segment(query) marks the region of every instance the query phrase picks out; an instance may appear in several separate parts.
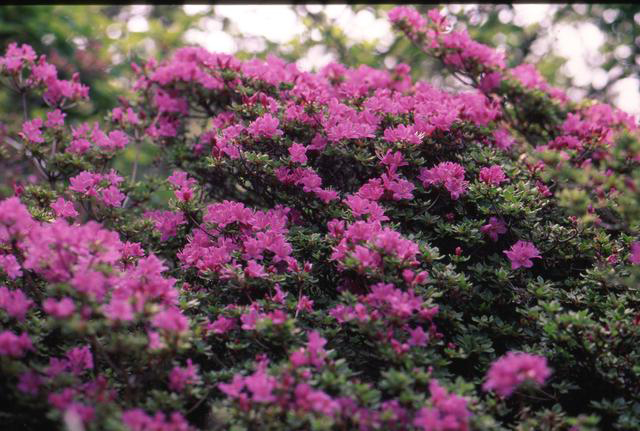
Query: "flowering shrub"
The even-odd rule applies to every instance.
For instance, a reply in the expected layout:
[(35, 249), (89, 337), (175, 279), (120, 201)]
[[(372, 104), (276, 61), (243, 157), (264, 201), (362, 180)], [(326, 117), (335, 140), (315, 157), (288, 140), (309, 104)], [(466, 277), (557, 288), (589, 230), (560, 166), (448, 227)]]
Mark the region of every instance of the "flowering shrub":
[[(640, 425), (640, 299), (637, 288), (640, 277), (640, 142), (635, 119), (602, 103), (569, 101), (563, 92), (548, 85), (531, 64), (507, 68), (504, 55), (454, 29), (434, 9), (425, 18), (409, 7), (397, 7), (388, 14), (395, 27), (473, 89), (455, 94), (410, 79), (407, 65), (386, 70), (330, 64), (317, 73), (305, 73), (275, 57), (245, 61), (193, 47), (181, 48), (165, 61), (131, 65), (136, 77), (133, 91), (98, 124), (71, 124), (64, 113), (90, 96), (78, 78), (58, 81), (56, 69), (27, 45), (11, 45), (0, 59), (0, 74), (11, 89), (41, 96), (47, 115), (25, 119), (12, 144), (39, 177), (31, 185), (15, 184), (14, 195), (0, 200), (0, 353), (2, 422), (10, 429), (165, 430), (423, 430), (427, 431), (639, 429)], [(114, 162), (125, 148), (152, 145), (168, 178), (138, 178), (116, 171)], [(159, 198), (163, 189), (173, 193), (167, 203)]]

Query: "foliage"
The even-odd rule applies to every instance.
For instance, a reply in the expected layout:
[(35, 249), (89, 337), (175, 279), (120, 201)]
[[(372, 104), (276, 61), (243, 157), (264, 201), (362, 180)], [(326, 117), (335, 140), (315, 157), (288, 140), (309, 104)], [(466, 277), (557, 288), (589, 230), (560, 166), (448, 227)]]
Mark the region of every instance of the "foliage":
[[(390, 9), (389, 19), (420, 52), (440, 62), (446, 72), (475, 89), (455, 94), (411, 78), (411, 67), (401, 63), (390, 70), (330, 64), (317, 73), (305, 73), (276, 57), (246, 60), (193, 47), (179, 48), (168, 58), (132, 64), (133, 90), (97, 124), (64, 116), (71, 106), (88, 102), (88, 88), (77, 78), (67, 79), (28, 46), (12, 44), (0, 59), (0, 72), (10, 89), (21, 95), (25, 116), (17, 133), (7, 131), (5, 152), (30, 164), (33, 178), (16, 183), (0, 204), (0, 394), (2, 423), (11, 429), (170, 430), (344, 430), (552, 430), (637, 429), (640, 425), (640, 332), (639, 295), (640, 142), (635, 118), (595, 101), (569, 102), (563, 91), (548, 84), (530, 63), (511, 67), (504, 55), (451, 27), (434, 9), (425, 16), (408, 7)], [(153, 164), (172, 173), (168, 178), (118, 170), (117, 155), (127, 151), (153, 158)], [(28, 114), (31, 98), (47, 107), (42, 113)]]

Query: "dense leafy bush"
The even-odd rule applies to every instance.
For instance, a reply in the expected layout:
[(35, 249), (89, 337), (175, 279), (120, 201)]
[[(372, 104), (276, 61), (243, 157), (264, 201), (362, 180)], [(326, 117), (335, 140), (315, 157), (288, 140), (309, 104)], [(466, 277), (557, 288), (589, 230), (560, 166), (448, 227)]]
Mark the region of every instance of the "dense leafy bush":
[[(454, 94), (411, 79), (404, 64), (388, 71), (331, 64), (317, 73), (305, 73), (275, 57), (246, 61), (192, 47), (180, 48), (168, 62), (135, 65), (135, 90), (99, 124), (67, 124), (64, 111), (89, 96), (80, 80), (59, 81), (54, 68), (25, 45), (11, 45), (0, 60), (3, 83), (20, 94), (39, 94), (50, 108), (43, 118), (25, 118), (20, 135), (6, 139), (40, 175), (36, 181), (16, 184), (13, 196), (0, 201), (0, 350), (2, 423), (11, 429), (181, 430), (331, 430), (549, 430), (636, 429), (640, 428), (639, 200), (640, 144), (634, 118), (591, 100), (573, 104), (559, 90), (548, 86), (531, 64), (506, 70), (503, 55), (455, 30), (434, 10), (426, 18), (403, 6), (388, 14), (398, 29), (475, 90)], [(171, 169), (169, 178), (123, 178), (112, 166), (123, 147), (155, 145), (158, 165)], [(173, 192), (168, 203), (161, 199), (166, 188)]]

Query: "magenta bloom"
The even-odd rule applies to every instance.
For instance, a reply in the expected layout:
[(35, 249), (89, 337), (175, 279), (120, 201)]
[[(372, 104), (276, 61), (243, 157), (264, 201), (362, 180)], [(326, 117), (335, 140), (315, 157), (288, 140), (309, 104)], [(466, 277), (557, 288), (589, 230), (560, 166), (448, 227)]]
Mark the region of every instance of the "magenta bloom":
[(306, 147), (298, 143), (294, 143), (288, 150), (292, 161), (297, 163), (304, 164), (307, 162), (306, 150), (307, 151)]
[(438, 430), (439, 431), (467, 431), (469, 428), (469, 421), (472, 415), (467, 406), (467, 399), (454, 393), (449, 393), (446, 389), (439, 385), (438, 381), (434, 379), (429, 384), (429, 390), (431, 394), (430, 400), (433, 407), (423, 407), (418, 411), (413, 423), (417, 428), (426, 431)]
[(491, 217), (488, 224), (484, 225), (480, 228), (481, 232), (485, 233), (487, 235), (495, 242), (498, 240), (498, 235), (506, 233), (507, 229), (505, 223), (501, 220), (495, 217)]
[(186, 332), (189, 328), (189, 320), (176, 309), (174, 308), (169, 308), (158, 313), (153, 317), (151, 322), (154, 327), (168, 331), (178, 333)]
[(451, 195), (451, 199), (456, 200), (463, 194), (465, 193), (468, 185), (468, 183), (464, 178), (465, 171), (462, 165), (452, 162), (442, 162), (430, 169), (423, 168), (420, 172), (419, 178), (422, 182), (424, 187), (436, 185), (443, 185)]
[(508, 180), (507, 179), (504, 172), (499, 165), (492, 165), (494, 166), (482, 168), (479, 173), (479, 179), (483, 182), (492, 185), (498, 185)]
[(640, 241), (635, 241), (637, 242), (632, 243), (630, 251), (629, 261), (633, 264), (635, 265), (640, 264)]
[(177, 392), (181, 392), (187, 385), (198, 383), (199, 379), (198, 370), (198, 366), (193, 364), (191, 359), (188, 358), (186, 367), (174, 367), (169, 374), (169, 385), (170, 389)]
[(270, 138), (283, 135), (283, 132), (279, 128), (279, 120), (275, 117), (270, 114), (266, 114), (254, 120), (249, 126), (248, 129), (249, 134), (255, 138), (259, 138), (263, 137)]
[[(4, 286), (0, 286), (0, 309), (6, 310), (7, 314), (21, 321), (24, 320), (26, 313), (33, 303), (23, 292), (22, 290), (10, 290)], [(5, 256), (0, 256), (1, 258)]]
[(25, 139), (31, 142), (36, 143), (43, 143), (44, 139), (42, 135), (42, 131), (40, 129), (43, 123), (40, 118), (36, 118), (32, 120), (23, 123), (21, 136)]
[(520, 240), (513, 245), (510, 250), (504, 252), (510, 260), (512, 269), (525, 268), (531, 268), (533, 265), (532, 258), (541, 258), (538, 249), (530, 242)]
[(68, 201), (61, 197), (59, 197), (56, 201), (51, 204), (51, 207), (54, 211), (57, 217), (76, 217), (78, 214), (74, 207), (73, 202)]
[(484, 391), (493, 390), (502, 397), (509, 397), (516, 389), (516, 388), (526, 381), (532, 382), (543, 385), (551, 373), (545, 357), (519, 352), (509, 352), (494, 362), (491, 366), (487, 374), (487, 379), (483, 386)]

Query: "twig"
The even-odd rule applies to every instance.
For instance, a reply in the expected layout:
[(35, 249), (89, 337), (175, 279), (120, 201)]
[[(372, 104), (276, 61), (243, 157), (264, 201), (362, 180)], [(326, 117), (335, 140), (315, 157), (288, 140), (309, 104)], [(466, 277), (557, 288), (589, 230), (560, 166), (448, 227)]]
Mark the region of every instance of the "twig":
[(25, 122), (28, 120), (27, 110), (26, 91), (22, 90), (21, 93), (22, 104), (23, 112), (23, 118)]

